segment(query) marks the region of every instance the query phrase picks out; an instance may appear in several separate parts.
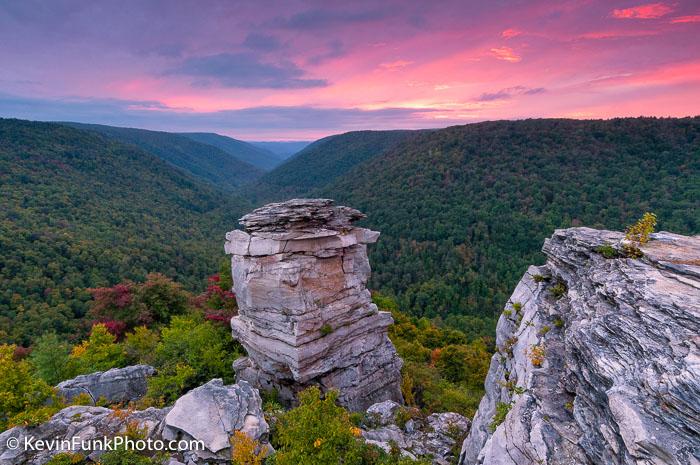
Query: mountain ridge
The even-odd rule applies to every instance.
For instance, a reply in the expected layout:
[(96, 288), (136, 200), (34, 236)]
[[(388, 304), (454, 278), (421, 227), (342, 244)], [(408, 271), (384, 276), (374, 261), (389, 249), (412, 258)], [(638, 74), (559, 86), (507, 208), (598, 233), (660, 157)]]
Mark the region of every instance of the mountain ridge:
[(164, 160), (174, 166), (221, 189), (231, 191), (260, 176), (264, 171), (244, 161), (238, 159), (217, 147), (199, 142), (178, 133), (102, 125), (67, 122), (61, 122), (61, 124), (79, 129), (94, 131), (120, 142), (131, 144)]

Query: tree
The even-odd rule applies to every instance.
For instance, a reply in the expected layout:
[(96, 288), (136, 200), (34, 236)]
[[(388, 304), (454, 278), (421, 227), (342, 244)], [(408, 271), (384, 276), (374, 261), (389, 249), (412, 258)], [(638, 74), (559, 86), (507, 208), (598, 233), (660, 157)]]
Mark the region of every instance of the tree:
[(123, 347), (116, 343), (116, 337), (108, 331), (104, 324), (95, 324), (92, 329), (89, 339), (74, 347), (70, 355), (68, 364), (71, 374), (85, 374), (100, 371), (105, 371), (117, 367), (122, 367), (126, 365), (126, 358)]
[(53, 332), (43, 334), (38, 340), (30, 355), (31, 362), (35, 369), (36, 375), (38, 376), (50, 385), (54, 385), (63, 380), (69, 377), (68, 365), (71, 348), (70, 344), (63, 341)]
[(25, 360), (18, 361), (14, 359), (16, 345), (0, 345), (0, 431), (17, 423), (33, 423), (46, 420), (55, 410), (50, 404), (57, 401), (53, 389), (43, 380), (34, 376), (30, 364)]

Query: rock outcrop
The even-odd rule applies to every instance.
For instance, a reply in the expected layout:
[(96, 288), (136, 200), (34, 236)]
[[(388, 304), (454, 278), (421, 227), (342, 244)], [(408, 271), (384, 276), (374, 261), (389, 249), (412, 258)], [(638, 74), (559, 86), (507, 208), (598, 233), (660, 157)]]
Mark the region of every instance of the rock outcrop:
[(237, 230), (227, 233), (226, 252), (232, 255), (232, 272), (239, 313), (231, 322), (234, 337), (240, 341), (249, 355), (233, 364), (237, 377), (265, 390), (277, 389), (282, 401), (292, 402), (297, 392), (310, 385), (318, 385), (324, 390), (335, 388), (340, 391), (339, 403), (352, 410), (364, 410), (373, 403), (385, 400), (402, 401), (400, 386), (400, 370), (402, 363), (387, 335), (387, 328), (393, 321), (389, 312), (379, 312), (366, 287), (370, 271), (365, 245), (376, 242), (380, 233), (351, 225), (365, 215), (351, 208), (333, 205), (331, 199), (296, 199), (285, 202), (265, 205), (240, 219), (247, 232)]
[[(229, 464), (231, 459), (229, 439), (235, 431), (241, 431), (260, 443), (261, 447), (270, 449), (268, 438), (269, 429), (264, 417), (258, 392), (246, 383), (225, 386), (219, 378), (192, 390), (176, 401), (175, 406), (162, 409), (149, 408), (141, 411), (119, 410), (90, 406), (71, 406), (63, 409), (46, 422), (34, 427), (15, 427), (0, 433), (0, 465), (42, 465), (59, 452), (57, 447), (38, 449), (24, 446), (26, 437), (31, 445), (41, 441), (66, 441), (73, 452), (78, 452), (97, 462), (104, 451), (92, 448), (92, 441), (124, 435), (128, 427), (140, 429), (144, 440), (161, 441), (171, 456), (165, 463), (199, 465)], [(67, 451), (66, 446), (61, 446), (61, 451)]]
[(366, 442), (379, 447), (388, 452), (392, 452), (392, 447), (398, 447), (402, 455), (413, 459), (420, 458), (429, 458), (434, 465), (447, 465), (454, 463), (460, 443), (468, 431), (470, 423), (468, 419), (458, 414), (450, 412), (432, 414), (425, 418), (408, 419), (400, 422), (396, 418), (403, 407), (393, 401), (386, 401), (372, 406), (366, 411), (367, 422), (372, 428), (363, 428), (362, 435)]
[(262, 411), (262, 402), (258, 392), (244, 381), (230, 386), (224, 385), (221, 379), (214, 379), (206, 384), (192, 390), (177, 400), (175, 404), (164, 419), (163, 438), (169, 440), (201, 440), (207, 450), (201, 451), (193, 451), (187, 454), (187, 460), (217, 460), (227, 462), (230, 458), (230, 439), (235, 431), (242, 431), (255, 440), (266, 445), (269, 428)]
[[(124, 433), (128, 425), (135, 426), (144, 433), (144, 439), (158, 439), (162, 430), (162, 422), (168, 410), (151, 408), (141, 411), (132, 412), (126, 411), (118, 412), (104, 407), (84, 406), (72, 406), (63, 409), (46, 422), (35, 427), (14, 427), (0, 434), (0, 465), (42, 465), (59, 452), (56, 447), (40, 449), (36, 447), (24, 447), (25, 439), (30, 444), (35, 444), (39, 441), (67, 441), (70, 446), (75, 439), (77, 447), (73, 451), (82, 453), (96, 463), (103, 451), (99, 450), (82, 449), (81, 445), (87, 445), (93, 441), (102, 441), (104, 437), (111, 438)], [(18, 447), (11, 447), (11, 438), (16, 438)], [(62, 451), (71, 450), (63, 446)]]
[(61, 382), (56, 387), (59, 394), (69, 402), (81, 394), (88, 394), (94, 406), (100, 401), (108, 404), (125, 403), (140, 399), (147, 393), (147, 378), (155, 374), (155, 369), (147, 365), (136, 365), (123, 368), (116, 368), (103, 372), (96, 372), (91, 374), (78, 376), (72, 379)]
[(624, 257), (621, 233), (577, 228), (556, 231), (543, 248), (548, 260), (543, 267), (530, 267), (513, 293), (497, 327), (497, 348), (485, 384), (486, 392), (461, 451), (460, 463), (465, 465), (582, 464), (699, 464), (700, 456), (700, 237), (685, 237), (663, 232), (652, 235), (652, 240), (640, 248), (644, 255), (638, 259)]

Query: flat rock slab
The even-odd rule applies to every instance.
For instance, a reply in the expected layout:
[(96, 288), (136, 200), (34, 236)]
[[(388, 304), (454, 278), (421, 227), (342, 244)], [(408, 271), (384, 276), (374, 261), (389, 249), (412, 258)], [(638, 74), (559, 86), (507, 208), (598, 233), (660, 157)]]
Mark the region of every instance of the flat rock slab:
[(59, 393), (69, 402), (79, 395), (86, 394), (92, 399), (93, 406), (102, 400), (108, 404), (124, 403), (140, 399), (146, 394), (148, 377), (152, 376), (156, 371), (153, 367), (146, 365), (135, 365), (122, 368), (116, 368), (103, 372), (97, 372), (85, 375), (81, 375), (75, 378), (61, 382), (56, 387)]

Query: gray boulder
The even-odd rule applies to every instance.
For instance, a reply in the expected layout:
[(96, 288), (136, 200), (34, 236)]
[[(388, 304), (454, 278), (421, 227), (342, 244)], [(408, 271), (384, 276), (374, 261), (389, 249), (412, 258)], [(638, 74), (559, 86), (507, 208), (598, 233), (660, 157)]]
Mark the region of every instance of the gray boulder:
[(396, 415), (401, 407), (397, 404), (389, 401), (372, 405), (367, 411), (367, 421), (370, 426), (377, 426), (373, 428), (366, 428), (361, 432), (366, 443), (377, 446), (388, 453), (392, 451), (392, 447), (398, 447), (401, 455), (412, 459), (421, 458), (429, 458), (434, 465), (450, 465), (457, 458), (456, 449), (469, 430), (470, 422), (467, 418), (455, 413), (449, 412), (432, 414), (426, 418), (419, 418), (411, 419), (399, 426), (396, 421)]
[(136, 365), (123, 368), (116, 368), (103, 372), (96, 372), (91, 374), (78, 376), (72, 379), (61, 382), (56, 386), (58, 393), (69, 402), (81, 394), (87, 394), (91, 399), (94, 406), (101, 399), (108, 404), (125, 403), (140, 399), (147, 393), (147, 378), (155, 373), (155, 369), (147, 365)]
[(382, 426), (385, 426), (394, 423), (394, 418), (397, 412), (402, 407), (397, 403), (390, 400), (374, 404), (367, 409), (367, 414), (373, 421)]
[[(107, 408), (90, 406), (71, 406), (60, 411), (48, 421), (35, 427), (14, 427), (0, 434), (0, 465), (42, 465), (60, 451), (54, 450), (32, 450), (32, 447), (24, 448), (25, 440), (32, 444), (39, 440), (45, 441), (60, 440), (70, 441), (74, 438), (80, 439), (73, 452), (79, 452), (95, 461), (104, 452), (99, 450), (82, 449), (82, 446), (93, 440), (100, 440), (104, 437), (113, 437), (124, 433), (128, 424), (134, 425), (145, 433), (145, 438), (156, 439), (160, 437), (162, 422), (168, 410), (151, 408), (141, 411), (123, 411), (119, 413)], [(18, 440), (22, 447), (10, 448), (11, 438)]]
[[(85, 449), (89, 441), (123, 435), (128, 427), (134, 426), (143, 432), (145, 440), (160, 441), (168, 448), (186, 447), (183, 451), (170, 450), (168, 460), (164, 463), (195, 465), (230, 464), (230, 452), (229, 438), (237, 431), (242, 431), (253, 439), (260, 441), (261, 447), (272, 450), (267, 441), (269, 429), (262, 412), (260, 395), (246, 383), (224, 386), (221, 380), (216, 379), (185, 394), (171, 408), (159, 409), (151, 408), (141, 411), (119, 410), (90, 406), (73, 406), (63, 409), (46, 422), (35, 427), (15, 427), (0, 434), (0, 465), (42, 465), (60, 451), (54, 450), (32, 450), (23, 448), (25, 437), (30, 441), (42, 440), (47, 441), (80, 439), (73, 451), (78, 452), (96, 461), (104, 451)], [(10, 448), (16, 438), (22, 446), (18, 448)], [(193, 441), (201, 441), (201, 445), (195, 445)]]
[(235, 431), (242, 431), (252, 438), (266, 445), (269, 429), (262, 410), (262, 402), (258, 392), (245, 381), (229, 386), (224, 385), (221, 379), (214, 379), (206, 384), (192, 390), (178, 399), (164, 420), (163, 437), (167, 439), (182, 439), (202, 441), (206, 450), (202, 451), (193, 451), (185, 457), (193, 461), (230, 461), (230, 439)]
[(548, 261), (542, 267), (530, 267), (517, 286), (497, 326), (497, 353), (493, 356), (485, 384), (486, 391), (461, 452), (460, 463), (465, 465), (578, 464), (664, 464), (687, 465), (700, 463), (700, 255), (700, 236), (686, 237), (663, 232), (652, 235), (652, 240), (640, 248), (644, 255), (641, 259), (625, 258), (621, 233), (583, 228), (557, 230), (543, 246)]

